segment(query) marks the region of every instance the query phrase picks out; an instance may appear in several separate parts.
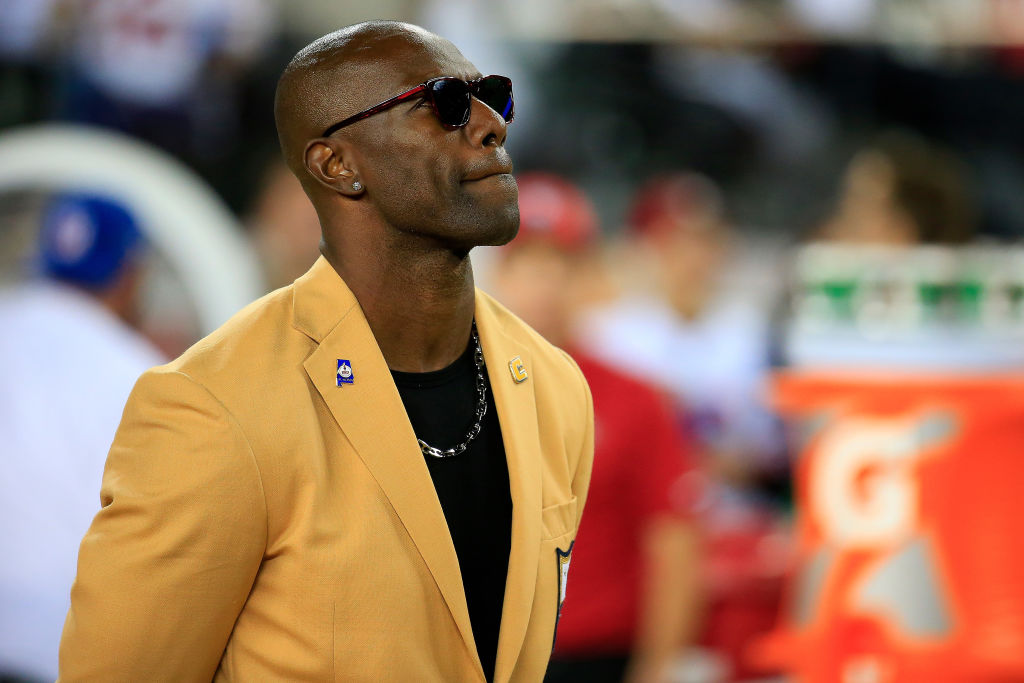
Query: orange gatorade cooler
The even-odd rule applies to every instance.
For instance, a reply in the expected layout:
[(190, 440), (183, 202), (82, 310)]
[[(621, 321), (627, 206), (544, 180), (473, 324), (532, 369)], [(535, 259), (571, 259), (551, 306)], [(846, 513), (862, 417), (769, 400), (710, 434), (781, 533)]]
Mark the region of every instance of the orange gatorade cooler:
[(774, 391), (776, 405), (795, 430), (800, 449), (794, 467), (799, 558), (778, 628), (751, 649), (761, 666), (778, 668), (807, 683), (1000, 682), (1024, 681), (1024, 375), (833, 372), (791, 370), (777, 375)]

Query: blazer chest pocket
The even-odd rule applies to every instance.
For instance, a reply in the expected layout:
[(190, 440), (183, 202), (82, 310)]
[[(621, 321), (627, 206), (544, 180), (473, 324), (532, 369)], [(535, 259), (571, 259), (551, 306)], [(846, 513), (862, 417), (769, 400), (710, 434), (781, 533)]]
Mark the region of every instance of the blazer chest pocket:
[[(569, 565), (575, 537), (578, 505), (577, 497), (573, 496), (570, 500), (542, 508), (543, 538), (540, 548), (541, 554), (535, 598), (535, 603), (540, 609), (534, 612), (541, 623), (536, 635), (540, 640), (538, 647), (553, 649), (557, 631), (557, 626), (565, 597)], [(537, 679), (544, 677), (542, 671)]]
[(542, 510), (543, 540), (552, 540), (576, 531), (577, 509), (577, 497), (573, 496), (570, 500), (545, 507)]

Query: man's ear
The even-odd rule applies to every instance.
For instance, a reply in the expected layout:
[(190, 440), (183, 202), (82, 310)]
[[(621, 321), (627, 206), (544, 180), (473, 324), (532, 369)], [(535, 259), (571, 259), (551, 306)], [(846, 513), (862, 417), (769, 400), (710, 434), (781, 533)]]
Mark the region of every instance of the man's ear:
[(307, 143), (304, 153), (304, 162), (307, 169), (316, 180), (331, 190), (347, 196), (355, 197), (361, 195), (365, 189), (352, 163), (353, 155), (348, 144), (343, 141), (332, 138), (317, 138)]

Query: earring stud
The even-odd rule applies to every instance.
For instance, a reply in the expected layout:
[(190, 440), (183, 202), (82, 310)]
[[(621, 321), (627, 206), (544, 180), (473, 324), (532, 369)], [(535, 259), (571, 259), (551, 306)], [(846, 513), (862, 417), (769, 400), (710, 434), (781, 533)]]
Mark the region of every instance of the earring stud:
[(362, 189), (362, 186), (360, 182), (357, 181), (352, 184), (352, 190), (354, 191), (358, 191)]

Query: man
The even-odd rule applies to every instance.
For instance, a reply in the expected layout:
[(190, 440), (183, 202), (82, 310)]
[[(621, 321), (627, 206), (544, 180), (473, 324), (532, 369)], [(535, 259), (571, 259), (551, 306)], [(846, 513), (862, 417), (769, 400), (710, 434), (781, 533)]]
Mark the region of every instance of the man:
[[(715, 470), (740, 488), (781, 466), (777, 425), (762, 401), (763, 387), (769, 359), (767, 321), (758, 309), (726, 289), (725, 276), (731, 273), (734, 237), (727, 219), (724, 199), (718, 187), (709, 179), (689, 171), (652, 179), (639, 188), (626, 219), (628, 249), (650, 280), (649, 287), (634, 286), (621, 299), (586, 316), (587, 349), (607, 362), (623, 352), (633, 358), (628, 371), (671, 392), (685, 409), (692, 430)], [(636, 276), (630, 284), (644, 281)]]
[[(593, 392), (596, 434), (594, 464), (588, 507), (575, 551), (573, 588), (560, 621), (555, 653), (546, 677), (548, 683), (600, 682), (659, 683), (673, 680), (687, 646), (692, 643), (699, 621), (700, 559), (692, 508), (697, 477), (666, 398), (652, 388), (575, 349), (574, 324), (583, 300), (589, 299), (595, 289), (598, 229), (596, 214), (586, 195), (564, 179), (544, 172), (519, 176), (520, 228), (518, 237), (500, 252), (494, 275), (497, 295), (551, 342), (570, 348)], [(628, 365), (632, 359), (624, 356), (617, 365)]]
[(468, 254), (473, 245), (506, 243), (518, 229), (517, 191), (504, 143), (512, 111), (511, 84), (499, 77), (484, 79), (451, 43), (414, 26), (373, 21), (329, 34), (298, 52), (279, 81), (275, 115), (284, 156), (311, 198), (323, 225), (322, 257), (299, 281), (256, 302), (171, 364), (143, 375), (132, 394), (107, 461), (101, 509), (83, 543), (61, 650), (62, 680), (157, 680), (539, 681), (546, 667), (590, 474), (593, 435), (589, 389), (572, 361), (475, 288)]
[(588, 315), (583, 336), (587, 350), (606, 362), (628, 357), (621, 368), (668, 391), (675, 400), (707, 477), (700, 517), (707, 557), (706, 614), (700, 641), (708, 647), (713, 662), (741, 679), (755, 675), (744, 663), (744, 646), (755, 636), (769, 628), (776, 618), (781, 577), (777, 563), (760, 562), (766, 542), (777, 529), (778, 511), (768, 495), (785, 487), (788, 476), (779, 426), (764, 401), (769, 355), (767, 318), (754, 304), (756, 292), (744, 291), (742, 298), (725, 288), (733, 256), (733, 236), (723, 196), (712, 180), (688, 171), (651, 179), (639, 188), (627, 216), (627, 244), (652, 281), (648, 291), (634, 285), (643, 278), (631, 278), (632, 291), (614, 303)]
[(143, 371), (164, 361), (145, 339), (124, 322), (134, 318), (144, 240), (136, 221), (126, 208), (112, 198), (76, 193), (57, 196), (44, 209), (38, 243), (37, 276), (0, 292), (0, 423), (4, 474), (0, 479), (0, 532), (6, 547), (0, 558), (0, 679), (13, 674), (33, 680), (53, 680), (57, 674), (57, 652), (75, 569), (76, 552), (82, 537), (98, 507), (96, 495), (107, 451), (133, 383)]

